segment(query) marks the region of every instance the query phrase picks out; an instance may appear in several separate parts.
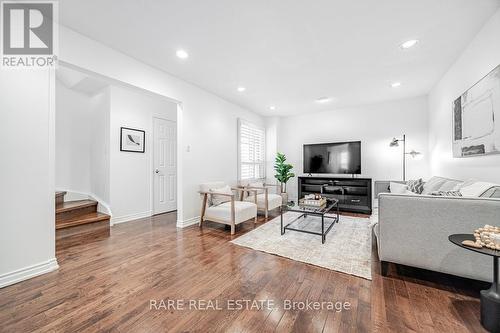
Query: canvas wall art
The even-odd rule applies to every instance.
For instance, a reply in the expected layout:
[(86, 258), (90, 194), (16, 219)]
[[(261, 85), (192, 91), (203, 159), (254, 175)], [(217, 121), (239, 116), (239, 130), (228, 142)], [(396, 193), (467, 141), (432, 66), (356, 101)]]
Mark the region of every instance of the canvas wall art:
[(144, 153), (145, 151), (145, 131), (131, 128), (121, 127), (120, 130), (120, 151)]
[(495, 154), (500, 154), (500, 64), (472, 87), (455, 100), (453, 106), (453, 157), (468, 157)]

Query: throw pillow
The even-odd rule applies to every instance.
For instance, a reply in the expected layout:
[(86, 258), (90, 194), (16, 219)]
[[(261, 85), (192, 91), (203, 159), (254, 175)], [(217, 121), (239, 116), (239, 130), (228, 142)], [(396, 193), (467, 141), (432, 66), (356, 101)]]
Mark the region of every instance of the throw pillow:
[(457, 180), (451, 180), (451, 179), (446, 181), (439, 187), (438, 191), (455, 191), (458, 186), (464, 182)]
[[(249, 182), (248, 187), (260, 187), (260, 188), (264, 187), (264, 183), (262, 182), (252, 182), (254, 183), (250, 183)], [(264, 190), (257, 190), (257, 194), (261, 194), (264, 193)]]
[(396, 194), (406, 194), (408, 187), (406, 184), (402, 184), (393, 182), (390, 182), (389, 189), (390, 187), (390, 192)]
[(461, 191), (462, 196), (473, 197), (479, 197), (488, 190), (493, 187), (498, 186), (498, 184), (491, 183), (485, 182), (476, 182), (466, 186), (464, 186), (460, 188), (460, 193)]
[(407, 181), (408, 190), (409, 190), (414, 193), (419, 194), (421, 194), (423, 190), (424, 184), (421, 178), (420, 179), (412, 180)]
[[(213, 206), (216, 206), (226, 202), (231, 201), (231, 199), (229, 196), (213, 194), (211, 195), (212, 199), (211, 201)], [(229, 194), (233, 194), (233, 191), (232, 191), (230, 186), (226, 185), (225, 187), (213, 189), (210, 189), (211, 192), (224, 193)]]
[(448, 196), (461, 197), (462, 195), (460, 191), (457, 191), (452, 190), (448, 191), (435, 191), (430, 193), (430, 195), (439, 196)]
[(456, 185), (452, 190), (459, 190), (464, 187), (471, 185), (479, 181), (473, 178), (470, 178)]
[(440, 187), (448, 180), (447, 178), (439, 177), (433, 176), (435, 177), (431, 177), (424, 185), (424, 188), (421, 194), (425, 195), (440, 190)]

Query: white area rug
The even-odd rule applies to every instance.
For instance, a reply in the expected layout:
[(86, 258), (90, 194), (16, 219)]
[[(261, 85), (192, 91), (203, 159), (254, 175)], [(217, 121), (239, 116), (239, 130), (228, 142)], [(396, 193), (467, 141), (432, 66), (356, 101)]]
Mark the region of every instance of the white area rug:
[[(371, 280), (371, 241), (372, 223), (371, 219), (345, 216), (340, 216), (340, 222), (335, 224), (327, 235), (325, 243), (321, 244), (321, 236), (286, 230), (285, 235), (280, 235), (280, 216), (232, 241), (234, 244), (277, 255), (298, 261), (357, 276)], [(307, 218), (303, 218), (293, 224), (294, 229), (298, 227), (317, 232), (321, 230), (321, 217), (309, 216)], [(284, 216), (284, 226), (300, 214), (292, 212), (286, 212)]]

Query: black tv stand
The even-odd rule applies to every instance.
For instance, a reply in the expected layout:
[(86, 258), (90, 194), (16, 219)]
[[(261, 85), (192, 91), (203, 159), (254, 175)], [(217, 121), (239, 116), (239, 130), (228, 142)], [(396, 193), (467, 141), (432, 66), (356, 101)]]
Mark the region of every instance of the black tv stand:
[(298, 199), (302, 198), (307, 194), (322, 194), (322, 196), (329, 198), (334, 198), (339, 200), (339, 211), (367, 214), (372, 214), (372, 179), (368, 178), (355, 178), (352, 174), (353, 178), (343, 177), (313, 176), (304, 176), (298, 177)]

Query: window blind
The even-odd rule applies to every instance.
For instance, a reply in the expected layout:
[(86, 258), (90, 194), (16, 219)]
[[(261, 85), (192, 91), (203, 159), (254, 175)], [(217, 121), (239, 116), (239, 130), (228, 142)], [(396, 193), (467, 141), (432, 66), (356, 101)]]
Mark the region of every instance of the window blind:
[(250, 179), (257, 179), (265, 177), (265, 129), (249, 122), (239, 120), (239, 125), (239, 174), (241, 180)]

